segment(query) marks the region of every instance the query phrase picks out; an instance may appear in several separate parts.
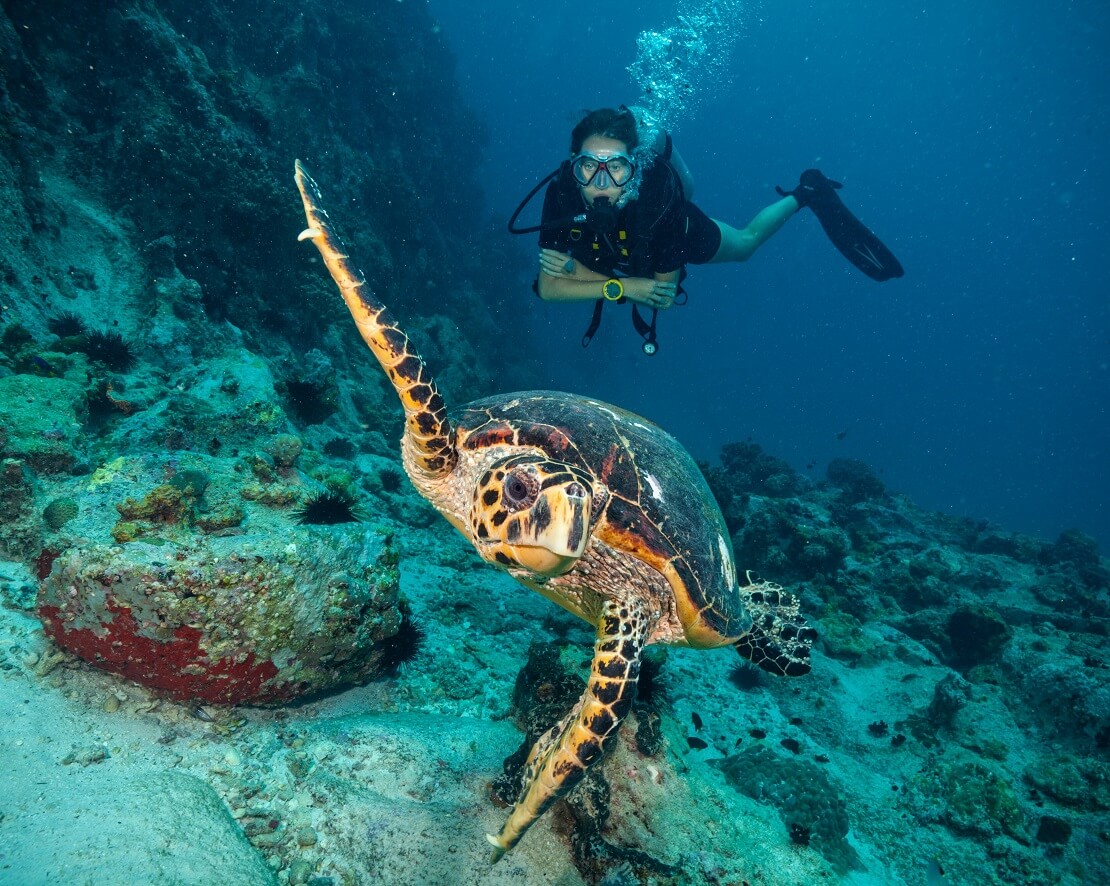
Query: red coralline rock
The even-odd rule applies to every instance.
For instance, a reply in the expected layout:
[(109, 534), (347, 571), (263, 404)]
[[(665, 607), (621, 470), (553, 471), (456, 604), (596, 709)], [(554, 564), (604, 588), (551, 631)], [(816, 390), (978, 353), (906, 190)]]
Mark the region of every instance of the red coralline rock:
[(279, 672), (271, 661), (257, 661), (252, 652), (239, 662), (227, 657), (212, 660), (201, 644), (202, 632), (193, 627), (180, 625), (164, 640), (143, 635), (142, 627), (129, 610), (109, 595), (103, 601), (111, 620), (101, 621), (98, 628), (67, 628), (62, 608), (40, 604), (39, 612), (48, 634), (55, 642), (89, 662), (182, 701), (197, 700), (219, 704), (285, 701), (299, 694), (291, 684), (266, 686)]
[(40, 588), (37, 608), (46, 632), (58, 645), (98, 667), (109, 670), (173, 699), (218, 704), (275, 704), (373, 677), (382, 654), (381, 643), (396, 634), (400, 623), (396, 557), (381, 534), (363, 527), (326, 529), (304, 528), (279, 540), (254, 537), (198, 538), (189, 546), (162, 544), (95, 545), (62, 551)]

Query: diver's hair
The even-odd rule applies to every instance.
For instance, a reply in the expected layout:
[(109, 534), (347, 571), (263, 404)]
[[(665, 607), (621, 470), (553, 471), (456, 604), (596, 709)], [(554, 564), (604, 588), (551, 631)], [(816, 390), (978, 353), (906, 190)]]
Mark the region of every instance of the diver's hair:
[(575, 155), (579, 153), (585, 140), (593, 135), (599, 135), (624, 142), (630, 155), (638, 146), (637, 122), (635, 116), (629, 109), (623, 107), (619, 109), (603, 108), (588, 112), (571, 132), (571, 154)]

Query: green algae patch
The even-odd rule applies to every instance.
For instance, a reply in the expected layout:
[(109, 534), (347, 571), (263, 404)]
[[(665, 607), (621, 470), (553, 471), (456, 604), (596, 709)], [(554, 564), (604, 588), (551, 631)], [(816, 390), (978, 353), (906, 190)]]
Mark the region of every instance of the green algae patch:
[(1063, 805), (1082, 811), (1099, 812), (1110, 809), (1110, 764), (1096, 758), (1061, 756), (1039, 760), (1029, 766), (1024, 773), (1024, 778), (1027, 783)]
[(976, 761), (942, 763), (938, 762), (918, 774), (913, 781), (913, 786), (938, 817), (954, 834), (982, 838), (1004, 834), (1026, 844), (1029, 840), (1025, 814), (1010, 783), (991, 768)]
[(880, 645), (865, 632), (860, 621), (850, 614), (841, 612), (833, 612), (819, 620), (817, 627), (821, 643), (826, 653), (834, 658), (862, 663), (873, 663), (879, 657)]
[(87, 413), (87, 401), (83, 388), (67, 379), (21, 375), (0, 378), (0, 458), (15, 458), (23, 461), (38, 474), (68, 473), (78, 461), (78, 451), (84, 444), (83, 423)]

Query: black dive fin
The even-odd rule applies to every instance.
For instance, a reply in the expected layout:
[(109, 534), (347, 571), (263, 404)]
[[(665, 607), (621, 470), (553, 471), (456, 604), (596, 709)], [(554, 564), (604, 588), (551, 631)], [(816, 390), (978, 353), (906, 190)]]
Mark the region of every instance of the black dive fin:
[(777, 188), (780, 195), (793, 195), (802, 207), (807, 206), (813, 211), (831, 242), (850, 262), (871, 278), (880, 282), (904, 276), (903, 266), (883, 242), (847, 208), (835, 192), (843, 185), (828, 178), (817, 169), (803, 171), (798, 188), (789, 193)]

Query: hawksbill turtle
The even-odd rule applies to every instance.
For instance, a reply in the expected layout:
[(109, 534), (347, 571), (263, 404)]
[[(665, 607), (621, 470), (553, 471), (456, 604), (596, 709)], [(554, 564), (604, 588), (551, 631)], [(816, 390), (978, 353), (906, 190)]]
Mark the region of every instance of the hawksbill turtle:
[(498, 836), (489, 835), (495, 863), (558, 798), (571, 790), (611, 744), (633, 701), (644, 646), (653, 643), (708, 648), (730, 645), (762, 669), (795, 677), (809, 672), (809, 649), (816, 634), (801, 617), (796, 599), (770, 582), (740, 584), (722, 514), (694, 461), (674, 438), (647, 420), (625, 410), (586, 397), (551, 391), (516, 392), (476, 401), (449, 413), (435, 382), (410, 340), (352, 263), (322, 206), (319, 188), (298, 160), (294, 171), (308, 223), (298, 239), (310, 239), (318, 249), (361, 334), (395, 388), (406, 413), (400, 453), (413, 486), (472, 544), (482, 558), (594, 626), (597, 635), (591, 671), (584, 694), (571, 711), (535, 743), (526, 760), (520, 794)]

